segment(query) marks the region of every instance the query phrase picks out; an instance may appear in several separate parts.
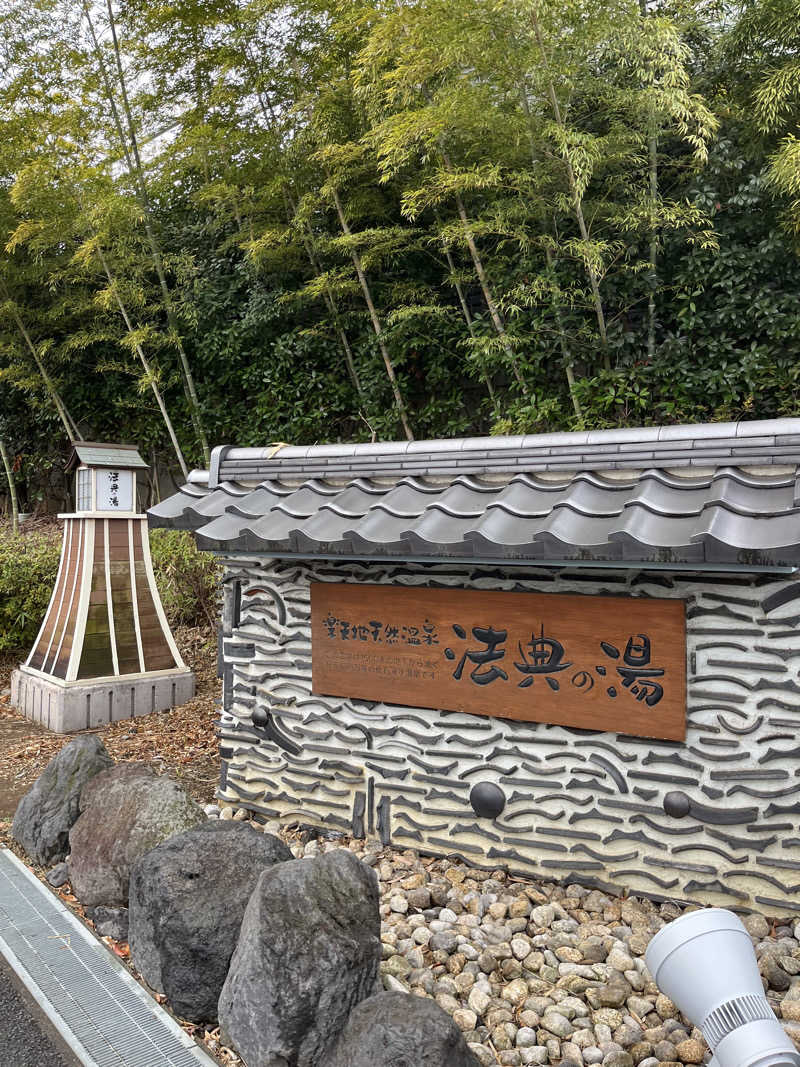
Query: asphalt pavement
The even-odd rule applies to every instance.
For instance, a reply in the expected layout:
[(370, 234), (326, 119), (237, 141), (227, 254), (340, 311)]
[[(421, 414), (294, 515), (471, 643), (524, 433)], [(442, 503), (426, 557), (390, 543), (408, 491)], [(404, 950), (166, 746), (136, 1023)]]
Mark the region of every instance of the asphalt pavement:
[(60, 1041), (49, 1021), (7, 968), (5, 960), (0, 955), (0, 1064), (4, 1067), (80, 1067), (79, 1061)]

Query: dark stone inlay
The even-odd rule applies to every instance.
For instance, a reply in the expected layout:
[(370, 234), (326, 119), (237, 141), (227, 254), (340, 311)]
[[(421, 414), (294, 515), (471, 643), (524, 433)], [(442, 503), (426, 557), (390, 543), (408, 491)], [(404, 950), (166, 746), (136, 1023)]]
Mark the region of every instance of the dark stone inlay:
[(659, 868), (684, 870), (702, 874), (714, 874), (716, 870), (714, 866), (707, 864), (697, 864), (684, 861), (674, 861), (646, 855), (643, 857), (643, 861), (648, 864)]
[(416, 830), (409, 830), (399, 827), (395, 831), (395, 836), (412, 840), (418, 842), (423, 842), (423, 834)]
[(667, 784), (694, 786), (697, 784), (697, 778), (678, 775), (667, 774), (645, 771), (629, 771), (629, 778), (640, 780), (659, 782)]
[(224, 640), (224, 655), (226, 659), (232, 658), (243, 659), (251, 659), (255, 656), (256, 648), (255, 643), (251, 642), (236, 642), (229, 640)]
[(718, 879), (708, 882), (701, 882), (693, 879), (686, 884), (684, 888), (684, 893), (689, 894), (697, 892), (701, 893), (716, 892), (742, 901), (750, 899), (749, 894), (743, 891), (734, 889), (725, 885)]
[(787, 822), (783, 823), (771, 824), (756, 823), (749, 825), (745, 828), (748, 833), (769, 832), (780, 832), (790, 830), (795, 830), (796, 826), (794, 822)]
[(603, 756), (593, 752), (590, 756), (590, 761), (606, 770), (609, 775), (617, 786), (619, 792), (625, 794), (629, 792), (628, 786), (619, 770), (607, 759)]
[(766, 897), (756, 896), (754, 902), (770, 907), (775, 907), (790, 911), (794, 914), (797, 909), (797, 905), (796, 901), (789, 900), (789, 901)]
[[(755, 651), (765, 654), (776, 656), (786, 662), (800, 655), (800, 650), (793, 648), (781, 648), (772, 646), (756, 645), (754, 647)], [(774, 635), (769, 636), (774, 638)]]
[(575, 812), (571, 814), (568, 821), (569, 825), (573, 825), (588, 819), (597, 819), (607, 823), (612, 823), (623, 824), (625, 820), (621, 817), (609, 815), (600, 812), (596, 807), (587, 812)]
[[(448, 856), (458, 856), (460, 852), (468, 853), (474, 855), (481, 855), (483, 850), (478, 846), (474, 845), (470, 845), (460, 842), (432, 837), (428, 838), (431, 843), (444, 849)], [(462, 857), (464, 863), (469, 866), (468, 862)], [(452, 848), (455, 843), (456, 849)]]
[(615, 862), (628, 862), (635, 859), (639, 856), (638, 850), (636, 850), (618, 855), (611, 856), (598, 853), (589, 846), (585, 844), (572, 845), (569, 851), (572, 853), (581, 853), (589, 856), (594, 859), (603, 861), (605, 863), (612, 859)]
[(604, 794), (610, 796), (617, 795), (615, 790), (594, 780), (585, 782), (581, 782), (578, 778), (574, 777), (564, 785), (566, 790), (589, 790), (594, 794)]
[(630, 820), (631, 824), (643, 823), (656, 831), (673, 836), (682, 836), (702, 831), (702, 827), (697, 824), (682, 826), (659, 824), (646, 815), (637, 814), (632, 816)]
[[(493, 841), (501, 841), (501, 836), (482, 827), (474, 823), (469, 825), (465, 824), (456, 824), (452, 829), (453, 834), (466, 833), (474, 833)], [(437, 829), (446, 829), (445, 825)], [(430, 831), (438, 828), (429, 827)]]
[[(783, 869), (800, 870), (800, 862), (796, 861), (777, 858), (764, 859), (760, 857), (756, 859), (756, 863), (765, 865), (768, 864)], [(798, 887), (791, 887), (794, 889)]]
[(377, 827), (382, 845), (389, 845), (391, 842), (391, 801), (388, 795), (384, 795), (379, 802), (377, 810)]
[(584, 841), (601, 841), (601, 835), (595, 832), (579, 831), (574, 831), (560, 828), (544, 827), (536, 827), (534, 832), (538, 834), (576, 839)]
[(638, 786), (633, 788), (633, 793), (646, 801), (653, 800), (658, 794), (658, 790), (654, 789), (646, 789)]
[[(388, 768), (380, 765), (369, 760), (365, 760), (365, 766), (370, 770), (379, 775), (384, 779), (404, 781), (411, 772), (408, 768), (402, 771), (395, 768)], [(404, 786), (404, 791), (409, 792), (413, 787)], [(423, 789), (413, 791), (424, 792)]]
[(766, 615), (777, 608), (800, 598), (800, 584), (795, 583), (786, 586), (769, 595), (761, 601), (761, 609)]
[(725, 794), (724, 790), (707, 785), (701, 786), (701, 791), (710, 799), (721, 799)]
[[(773, 748), (768, 749), (766, 753), (758, 760), (759, 764), (764, 764), (782, 758), (796, 759), (800, 758), (800, 745), (794, 748), (787, 750), (781, 750)], [(762, 740), (771, 740), (775, 738), (766, 738)]]
[(663, 755), (657, 752), (654, 752), (647, 755), (641, 762), (642, 765), (647, 766), (656, 763), (668, 763), (686, 769), (700, 771), (703, 769), (702, 765), (690, 760), (685, 759), (677, 752), (670, 753), (669, 755)]
[(265, 707), (256, 707), (252, 713), (253, 730), (260, 739), (270, 741), (285, 751), (296, 755), (300, 755), (301, 749), (298, 745), (283, 734), (275, 725), (271, 714)]
[(672, 850), (674, 855), (689, 851), (694, 851), (711, 852), (717, 854), (727, 861), (738, 865), (747, 862), (750, 857), (746, 856), (737, 858), (719, 847), (706, 842), (696, 844), (692, 843), (683, 845), (675, 846)]
[(366, 793), (362, 791), (357, 791), (354, 796), (353, 802), (352, 825), (352, 833), (354, 838), (360, 839), (365, 837), (365, 830), (364, 817), (366, 810)]
[(743, 769), (741, 770), (722, 770), (710, 772), (710, 779), (717, 781), (740, 781), (763, 780), (785, 780), (789, 775), (788, 771), (781, 769), (766, 770), (752, 769)]
[(459, 786), (458, 780), (443, 778), (423, 773), (413, 772), (413, 776), (415, 780), (427, 782), (429, 784), (452, 788)]
[[(800, 814), (800, 803), (796, 803), (791, 805), (782, 805), (773, 803), (768, 806), (764, 814), (768, 818), (774, 815), (787, 814)], [(757, 818), (755, 813), (751, 818)]]
[(686, 749), (696, 755), (700, 755), (707, 761), (718, 763), (734, 762), (746, 758), (748, 754), (746, 751), (740, 750), (733, 753), (727, 752), (722, 753), (708, 752), (703, 752), (690, 746)]
[[(458, 779), (463, 780), (472, 777), (473, 775), (486, 772), (487, 766), (492, 767), (491, 763), (487, 760), (485, 765), (482, 764), (468, 769), (459, 774)], [(519, 768), (516, 764), (509, 768), (497, 768), (502, 774), (506, 778), (513, 776)]]
[(774, 836), (768, 838), (758, 839), (749, 839), (727, 834), (721, 831), (710, 829), (707, 832), (710, 836), (718, 840), (721, 840), (728, 844), (731, 848), (752, 850), (761, 852), (775, 843), (778, 839)]
[(735, 661), (708, 659), (708, 666), (748, 670), (779, 674), (785, 674), (788, 669), (785, 665), (759, 663), (743, 660), (739, 662)]
[(662, 847), (662, 843), (653, 838), (649, 837), (642, 831), (626, 831), (615, 829), (612, 833), (606, 836), (603, 840), (603, 844), (609, 844), (619, 840), (634, 840), (657, 848)]
[(603, 869), (604, 864), (596, 861), (587, 861), (565, 860), (563, 861), (546, 859), (541, 862), (541, 866), (547, 869), (554, 869), (576, 871), (595, 871)]
[(717, 721), (728, 731), (737, 735), (744, 736), (754, 732), (760, 727), (763, 721), (763, 716), (758, 716), (754, 722), (742, 727), (734, 725), (726, 720), (724, 715), (721, 712), (717, 717)]
[(503, 842), (509, 845), (561, 853), (566, 853), (568, 850), (566, 846), (558, 843), (547, 841), (539, 841), (532, 838), (505, 836), (504, 834)]
[[(411, 815), (404, 811), (396, 812), (396, 821), (403, 821), (415, 828), (424, 831), (429, 831), (434, 832), (446, 830), (448, 829), (449, 824), (445, 822), (428, 825), (416, 821)], [(395, 797), (395, 804), (397, 802)]]
[(677, 877), (673, 879), (663, 879), (649, 871), (638, 869), (627, 869), (620, 871), (615, 871), (614, 874), (616, 878), (632, 877), (639, 877), (647, 879), (653, 882), (664, 889), (671, 889), (679, 884), (679, 880)]
[[(637, 759), (636, 755), (624, 753), (614, 746), (604, 741), (588, 740), (578, 740), (571, 743), (576, 747), (588, 746), (594, 749), (601, 748), (607, 750), (617, 758), (627, 763), (635, 761)], [(619, 735), (622, 740), (626, 735)]]
[(759, 799), (772, 799), (795, 794), (800, 792), (800, 783), (796, 783), (789, 787), (783, 789), (771, 790), (759, 790), (748, 786), (738, 785), (730, 788), (727, 792), (728, 797), (740, 794)]

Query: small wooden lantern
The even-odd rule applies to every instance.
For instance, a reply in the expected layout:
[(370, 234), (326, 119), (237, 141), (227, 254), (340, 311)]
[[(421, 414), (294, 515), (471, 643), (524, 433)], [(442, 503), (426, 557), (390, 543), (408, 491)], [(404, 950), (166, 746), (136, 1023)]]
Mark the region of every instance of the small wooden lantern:
[(147, 518), (136, 511), (136, 472), (147, 467), (135, 447), (75, 442), (66, 471), (76, 470), (76, 513), (58, 516), (65, 521), (61, 559), (57, 579), (44, 621), (27, 661), (12, 675), (12, 702), (24, 715), (57, 732), (69, 732), (181, 705), (194, 696), (195, 677), (183, 662), (168, 625), (154, 579), (149, 549)]

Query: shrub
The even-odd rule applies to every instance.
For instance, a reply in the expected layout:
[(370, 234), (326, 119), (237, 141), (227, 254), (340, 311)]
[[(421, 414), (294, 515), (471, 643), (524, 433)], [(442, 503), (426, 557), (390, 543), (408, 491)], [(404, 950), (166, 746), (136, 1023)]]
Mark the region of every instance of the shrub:
[(220, 586), (221, 568), (212, 555), (198, 551), (193, 538), (185, 531), (159, 529), (151, 531), (150, 542), (155, 578), (170, 625), (216, 626), (217, 602)]
[(0, 651), (12, 651), (27, 652), (35, 640), (44, 617), (57, 575), (62, 536), (60, 527), (54, 524), (40, 525), (27, 529), (23, 526), (17, 535), (12, 535), (10, 523), (0, 523)]

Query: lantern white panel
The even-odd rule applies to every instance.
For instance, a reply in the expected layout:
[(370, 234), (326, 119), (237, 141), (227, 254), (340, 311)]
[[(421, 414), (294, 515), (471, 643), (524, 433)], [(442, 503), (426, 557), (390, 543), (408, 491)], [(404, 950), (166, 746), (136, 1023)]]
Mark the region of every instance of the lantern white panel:
[(96, 474), (96, 507), (98, 511), (121, 511), (130, 512), (134, 509), (133, 494), (133, 472), (129, 470), (97, 469)]

